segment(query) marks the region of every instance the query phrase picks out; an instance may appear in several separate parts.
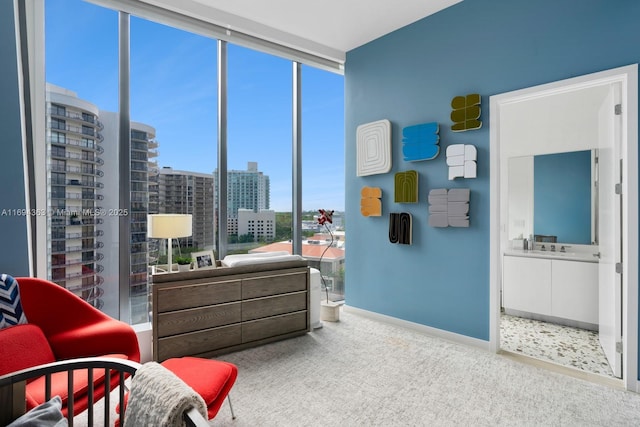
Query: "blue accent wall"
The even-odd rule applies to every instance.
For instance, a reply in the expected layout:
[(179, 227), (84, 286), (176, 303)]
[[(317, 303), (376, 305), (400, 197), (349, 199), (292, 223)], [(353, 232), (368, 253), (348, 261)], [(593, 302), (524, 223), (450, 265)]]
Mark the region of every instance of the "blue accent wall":
[(534, 234), (555, 235), (558, 242), (590, 245), (591, 241), (591, 151), (586, 151), (541, 155), (534, 156)]
[[(345, 103), (346, 219), (349, 247), (346, 256), (346, 303), (352, 306), (483, 340), (489, 340), (490, 301), (489, 264), (489, 96), (500, 93), (640, 62), (638, 23), (640, 19), (640, 3), (635, 0), (619, 0), (613, 3), (600, 0), (541, 0), (534, 2), (519, 0), (467, 0), (347, 53), (345, 72)], [(393, 124), (393, 166), (390, 174), (356, 177), (356, 126), (380, 119), (389, 119)], [(432, 228), (427, 225), (427, 192), (435, 188), (471, 188), (469, 229)], [(441, 154), (435, 160), (407, 163), (402, 160), (401, 131), (403, 127), (433, 121), (440, 122)], [(477, 92), (482, 95), (482, 129), (455, 134), (450, 131), (450, 102), (453, 97)], [(450, 144), (472, 144), (478, 148), (477, 179), (448, 181), (444, 152)], [(397, 204), (393, 202), (393, 173), (415, 168), (419, 174), (419, 204)], [(413, 245), (393, 245), (388, 240), (388, 220), (390, 212), (410, 212), (413, 217)], [(364, 185), (382, 188), (383, 217), (364, 217), (359, 212), (360, 190)]]
[(27, 225), (27, 217), (14, 215), (16, 209), (22, 209), (26, 207), (23, 158), (18, 71), (13, 2), (9, 1), (0, 1), (0, 95), (0, 158), (2, 162), (0, 169), (0, 234), (2, 241), (0, 248), (0, 273), (6, 273), (15, 276), (29, 276)]

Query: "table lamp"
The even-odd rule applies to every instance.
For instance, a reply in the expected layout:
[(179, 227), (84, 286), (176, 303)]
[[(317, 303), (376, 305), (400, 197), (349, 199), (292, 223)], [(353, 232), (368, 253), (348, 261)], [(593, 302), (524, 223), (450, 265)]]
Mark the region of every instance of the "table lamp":
[(147, 230), (147, 234), (149, 238), (168, 239), (168, 271), (172, 272), (172, 238), (187, 237), (192, 235), (192, 214), (149, 214), (147, 218), (148, 219)]

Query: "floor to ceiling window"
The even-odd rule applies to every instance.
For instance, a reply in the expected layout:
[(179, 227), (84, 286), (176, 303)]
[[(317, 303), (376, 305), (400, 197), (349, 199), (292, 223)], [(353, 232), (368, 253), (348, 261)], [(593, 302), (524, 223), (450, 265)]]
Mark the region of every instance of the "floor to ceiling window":
[(132, 238), (131, 249), (131, 301), (132, 321), (143, 318), (148, 311), (147, 265), (166, 264), (167, 240), (147, 239), (147, 214), (190, 214), (192, 218), (192, 235), (172, 240), (173, 261), (179, 256), (188, 257), (191, 252), (214, 249), (214, 170), (217, 164), (216, 139), (217, 129), (216, 40), (133, 16), (130, 21), (130, 59), (131, 151)]
[[(344, 165), (344, 93), (343, 76), (321, 70), (308, 66), (302, 66), (302, 129), (303, 181), (302, 185), (303, 233), (307, 238), (303, 245), (303, 251), (311, 266), (321, 270), (323, 286), (327, 287), (329, 299), (335, 301), (344, 300), (344, 286), (346, 239), (344, 216), (344, 184), (345, 180)], [(320, 209), (333, 212), (333, 222), (320, 225), (317, 220)]]
[[(55, 215), (48, 217), (47, 248), (49, 278), (68, 288), (112, 316), (125, 318), (135, 323), (148, 321), (148, 271), (165, 260), (167, 240), (148, 239), (147, 215), (157, 213), (185, 213), (194, 215), (192, 235), (174, 241), (174, 255), (212, 249), (217, 257), (216, 227), (227, 227), (227, 253), (292, 249), (292, 60), (228, 43), (227, 94), (227, 224), (217, 224), (217, 59), (216, 39), (132, 15), (129, 21), (130, 67), (128, 71), (130, 116), (130, 139), (123, 142), (119, 130), (118, 12), (78, 0), (46, 0), (45, 7), (47, 106), (47, 130), (48, 206)], [(343, 76), (304, 65), (303, 70), (303, 212), (305, 241), (303, 252), (313, 266), (321, 269), (334, 299), (344, 298), (344, 175)], [(130, 207), (121, 209), (119, 151), (124, 146), (130, 151), (129, 177)], [(317, 209), (336, 210), (330, 235), (336, 240), (330, 249), (329, 239), (317, 225)], [(128, 251), (129, 286), (121, 287), (120, 251)], [(119, 232), (124, 215), (131, 231), (125, 239)], [(128, 289), (128, 307), (123, 307), (120, 293)]]
[(227, 175), (228, 253), (246, 253), (250, 251), (274, 251), (275, 242), (285, 241), (290, 250), (292, 197), (292, 144), (291, 140), (292, 114), (292, 80), (291, 61), (236, 45), (228, 44), (228, 146)]
[(109, 230), (112, 226), (109, 216), (101, 213), (112, 207), (104, 197), (110, 192), (116, 192), (117, 170), (109, 160), (117, 150), (117, 139), (105, 137), (106, 132), (101, 111), (117, 111), (118, 78), (117, 67), (117, 12), (75, 0), (58, 0), (45, 2), (46, 50), (45, 54), (47, 87), (46, 100), (46, 141), (37, 141), (39, 149), (47, 149), (47, 243), (48, 277), (112, 316), (119, 316), (118, 285), (117, 275), (110, 274), (108, 266), (117, 265), (117, 242), (110, 241)]

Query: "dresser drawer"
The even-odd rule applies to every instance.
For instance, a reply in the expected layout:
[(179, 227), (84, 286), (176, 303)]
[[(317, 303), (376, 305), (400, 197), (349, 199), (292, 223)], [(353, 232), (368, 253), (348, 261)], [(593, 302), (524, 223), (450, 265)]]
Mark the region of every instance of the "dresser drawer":
[(306, 272), (282, 274), (252, 278), (246, 278), (242, 280), (242, 299), (249, 299), (272, 295), (280, 294), (299, 291), (303, 291), (307, 289), (307, 284), (308, 276)]
[(235, 301), (239, 301), (241, 296), (241, 280), (231, 280), (212, 283), (204, 283), (165, 287), (161, 285), (155, 285), (153, 291), (158, 293), (157, 298), (153, 298), (159, 306), (154, 309), (161, 313), (168, 311), (178, 310), (188, 308), (199, 307)]
[(182, 310), (164, 313), (159, 313), (157, 321), (157, 336), (161, 338), (177, 334), (190, 332), (217, 327), (240, 322), (241, 318), (241, 306), (240, 302), (229, 303), (192, 309)]
[(300, 312), (257, 320), (249, 321), (242, 324), (242, 343), (250, 342), (298, 331), (308, 330), (307, 315), (307, 311)]
[(163, 361), (169, 358), (187, 356), (191, 356), (241, 344), (241, 328), (240, 324), (226, 326), (163, 338), (158, 339), (158, 354), (153, 356), (155, 361)]
[(290, 294), (281, 295), (273, 297), (258, 298), (242, 302), (242, 321), (247, 321), (277, 315), (299, 311), (307, 309), (307, 292), (303, 291)]

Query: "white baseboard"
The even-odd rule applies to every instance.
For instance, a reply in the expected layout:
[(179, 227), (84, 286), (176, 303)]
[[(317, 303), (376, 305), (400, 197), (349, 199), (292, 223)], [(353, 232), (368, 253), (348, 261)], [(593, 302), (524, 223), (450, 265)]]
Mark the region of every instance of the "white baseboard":
[(447, 340), (453, 342), (476, 347), (487, 351), (491, 351), (490, 342), (447, 331), (412, 322), (386, 315), (346, 305), (342, 308), (349, 312), (367, 317), (371, 319), (412, 330), (417, 332)]

